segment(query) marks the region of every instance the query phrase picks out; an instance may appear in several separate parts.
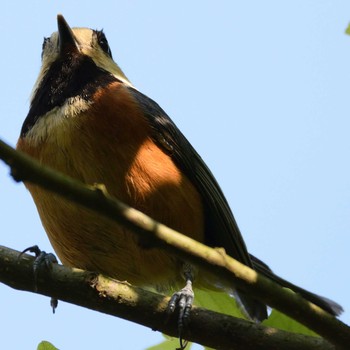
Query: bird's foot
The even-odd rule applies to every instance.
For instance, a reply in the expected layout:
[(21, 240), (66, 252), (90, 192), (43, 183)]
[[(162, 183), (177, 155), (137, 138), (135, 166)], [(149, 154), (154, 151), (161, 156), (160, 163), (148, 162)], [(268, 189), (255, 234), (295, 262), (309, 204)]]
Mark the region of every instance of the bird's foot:
[[(50, 270), (52, 269), (52, 265), (58, 263), (58, 261), (55, 255), (51, 253), (45, 253), (47, 252), (41, 250), (37, 245), (36, 245), (29, 247), (22, 251), (19, 256), (18, 259), (20, 259), (22, 255), (28, 252), (34, 253), (35, 255), (35, 259), (33, 264), (34, 282), (34, 286), (36, 292), (37, 290), (37, 283), (38, 273), (40, 269), (44, 266), (46, 268)], [(51, 298), (50, 303), (52, 308), (54, 314), (56, 309), (58, 304), (58, 300), (54, 298)]]
[(188, 342), (182, 338), (183, 329), (186, 327), (189, 321), (190, 314), (192, 307), (194, 299), (194, 293), (192, 288), (192, 284), (191, 280), (187, 280), (184, 288), (177, 292), (173, 294), (168, 304), (167, 311), (169, 314), (174, 312), (177, 307), (179, 310), (178, 327), (180, 343), (180, 348), (176, 350), (182, 350), (186, 347)]

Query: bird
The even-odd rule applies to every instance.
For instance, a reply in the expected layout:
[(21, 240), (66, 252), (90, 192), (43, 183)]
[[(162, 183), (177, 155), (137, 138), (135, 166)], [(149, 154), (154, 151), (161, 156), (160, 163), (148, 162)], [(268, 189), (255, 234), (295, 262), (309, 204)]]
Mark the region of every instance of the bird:
[[(44, 39), (40, 72), (32, 92), (29, 111), (24, 121), (17, 144), (17, 149), (37, 159), (40, 163), (81, 181), (86, 184), (103, 184), (108, 193), (164, 224), (194, 239), (210, 246), (223, 248), (227, 254), (282, 286), (292, 290), (336, 317), (342, 312), (342, 307), (333, 301), (303, 289), (278, 276), (262, 261), (249, 253), (233, 214), (221, 188), (207, 165), (173, 121), (157, 103), (134, 87), (113, 58), (107, 39), (103, 31), (86, 28), (71, 28), (60, 13), (57, 17), (58, 31)], [(102, 273), (138, 286), (151, 287), (163, 293), (176, 290), (169, 302), (171, 312), (178, 306), (182, 316), (189, 314), (194, 298), (193, 287), (218, 289), (222, 283), (190, 263), (159, 248), (149, 246), (130, 231), (114, 222), (29, 182), (25, 182), (37, 208), (43, 226), (56, 253), (64, 265)], [(268, 317), (267, 307), (260, 301), (235, 288), (234, 283), (224, 286), (224, 292), (231, 289), (249, 320), (260, 322)]]

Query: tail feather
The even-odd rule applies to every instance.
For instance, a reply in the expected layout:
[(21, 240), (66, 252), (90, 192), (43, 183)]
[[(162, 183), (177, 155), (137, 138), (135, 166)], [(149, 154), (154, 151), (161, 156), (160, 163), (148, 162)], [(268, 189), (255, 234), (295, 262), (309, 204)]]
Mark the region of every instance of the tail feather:
[(292, 283), (274, 274), (270, 268), (263, 262), (259, 259), (252, 255), (250, 255), (251, 260), (253, 264), (254, 269), (258, 272), (282, 286), (290, 289), (299, 294), (307, 300), (322, 308), (322, 309), (335, 316), (340, 315), (343, 311), (342, 306), (335, 302), (325, 297), (315, 294), (295, 285)]

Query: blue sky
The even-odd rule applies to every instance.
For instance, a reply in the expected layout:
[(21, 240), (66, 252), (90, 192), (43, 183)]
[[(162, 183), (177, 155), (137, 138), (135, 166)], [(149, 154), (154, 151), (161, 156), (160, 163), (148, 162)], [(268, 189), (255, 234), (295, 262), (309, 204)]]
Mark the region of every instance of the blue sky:
[[(210, 167), (221, 185), (232, 208), (250, 251), (270, 265), (279, 274), (299, 285), (340, 302), (346, 310), (340, 319), (350, 323), (350, 286), (348, 275), (350, 238), (350, 124), (349, 87), (350, 37), (343, 33), (350, 20), (350, 3), (346, 1), (218, 1), (180, 1), (171, 3), (163, 1), (100, 1), (96, 3), (84, 1), (50, 1), (4, 1), (0, 15), (2, 31), (1, 78), (0, 137), (14, 146), (28, 109), (29, 97), (39, 70), (42, 39), (56, 30), (56, 15), (61, 12), (71, 26), (104, 28), (115, 59), (137, 88), (158, 102), (177, 124)], [(119, 348), (143, 349), (160, 341), (163, 336), (144, 327), (61, 302), (55, 316), (50, 313), (48, 298), (14, 290), (0, 284), (1, 306), (3, 319), (0, 349), (34, 349), (42, 339), (49, 340), (62, 350), (75, 348), (84, 349), (108, 348), (115, 341)], [(37, 243), (45, 251), (52, 251), (29, 194), (22, 185), (15, 184), (9, 176), (8, 168), (0, 162), (0, 244), (20, 250)]]

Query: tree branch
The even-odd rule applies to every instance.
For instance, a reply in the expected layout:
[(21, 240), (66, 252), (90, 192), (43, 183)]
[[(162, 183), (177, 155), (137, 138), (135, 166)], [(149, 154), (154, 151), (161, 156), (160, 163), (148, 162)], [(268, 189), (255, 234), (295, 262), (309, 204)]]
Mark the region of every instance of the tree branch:
[(148, 240), (149, 243), (164, 249), (198, 265), (234, 285), (239, 289), (255, 297), (270, 306), (279, 310), (298, 321), (322, 336), (330, 342), (340, 348), (346, 349), (350, 343), (350, 328), (315, 305), (308, 302), (298, 295), (288, 291), (225, 254), (222, 250), (212, 249), (157, 222), (140, 212), (111, 197), (100, 189), (90, 187), (41, 165), (36, 161), (24, 154), (15, 150), (0, 140), (0, 157), (11, 167), (12, 175), (16, 181), (26, 181), (36, 184), (97, 212), (115, 221)]
[[(19, 252), (0, 245), (0, 280), (11, 287), (53, 297), (94, 310), (129, 320), (176, 337), (178, 333), (176, 315), (172, 315), (167, 319), (166, 309), (169, 298), (109, 278), (92, 272), (69, 268), (59, 265), (53, 265), (51, 270), (45, 268), (41, 269), (35, 285), (33, 270), (34, 257), (26, 254), (19, 259)], [(194, 307), (191, 313), (191, 320), (183, 335), (188, 340), (217, 349), (224, 349), (233, 348), (237, 350), (253, 349), (270, 350), (278, 349), (291, 350), (331, 350), (336, 348), (320, 338), (291, 333), (260, 325), (200, 308)]]

